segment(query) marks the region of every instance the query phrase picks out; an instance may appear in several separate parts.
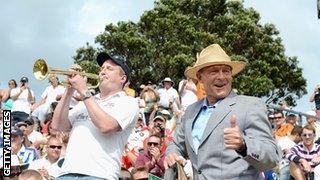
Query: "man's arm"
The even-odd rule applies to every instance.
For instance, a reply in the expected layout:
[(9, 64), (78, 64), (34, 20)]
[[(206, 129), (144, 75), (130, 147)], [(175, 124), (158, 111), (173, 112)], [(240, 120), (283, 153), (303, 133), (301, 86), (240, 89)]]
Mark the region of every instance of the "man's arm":
[(182, 165), (184, 165), (184, 162), (187, 161), (183, 158), (181, 157), (185, 157), (187, 153), (186, 149), (185, 138), (185, 126), (186, 116), (184, 115), (181, 120), (182, 123), (179, 128), (178, 128), (173, 141), (169, 144), (166, 150), (166, 156), (164, 162), (164, 166), (166, 169), (170, 167), (176, 163), (177, 162)]
[(271, 131), (271, 127), (270, 123), (267, 118), (266, 111), (266, 107), (264, 103), (260, 100), (254, 100), (253, 103), (247, 104), (250, 107), (247, 109), (247, 113), (245, 117), (246, 125), (244, 129), (244, 136), (243, 136), (246, 147), (246, 155), (244, 158), (246, 161), (257, 169), (263, 171), (275, 167), (279, 162), (281, 158), (281, 151), (272, 136)]
[(56, 108), (52, 119), (52, 124), (51, 124), (53, 129), (58, 130), (64, 131), (68, 131), (70, 130), (72, 126), (70, 122), (68, 117), (69, 113), (69, 107), (70, 101), (72, 97), (74, 90), (73, 88), (68, 88), (63, 95)]

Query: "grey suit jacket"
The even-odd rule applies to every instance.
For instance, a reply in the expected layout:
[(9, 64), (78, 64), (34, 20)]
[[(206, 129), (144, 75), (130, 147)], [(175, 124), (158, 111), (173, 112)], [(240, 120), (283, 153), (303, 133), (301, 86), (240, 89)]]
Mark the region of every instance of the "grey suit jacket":
[[(167, 154), (175, 152), (191, 160), (193, 168), (194, 179), (198, 180), (206, 179), (210, 180), (219, 179), (243, 179), (247, 180), (254, 179), (259, 179), (260, 172), (275, 167), (280, 160), (281, 156), (281, 152), (275, 142), (272, 136), (271, 126), (267, 118), (266, 106), (260, 99), (253, 97), (236, 95), (233, 91), (217, 105), (206, 125), (198, 150), (198, 154), (195, 153), (191, 132), (193, 123), (201, 109), (203, 104), (203, 100), (190, 105), (182, 118), (182, 123), (176, 134), (174, 141), (170, 143), (167, 149)], [(247, 148), (247, 155), (244, 157), (235, 151), (225, 147), (223, 135), (223, 130), (230, 126), (230, 116), (236, 115), (237, 124), (243, 132), (244, 138)]]

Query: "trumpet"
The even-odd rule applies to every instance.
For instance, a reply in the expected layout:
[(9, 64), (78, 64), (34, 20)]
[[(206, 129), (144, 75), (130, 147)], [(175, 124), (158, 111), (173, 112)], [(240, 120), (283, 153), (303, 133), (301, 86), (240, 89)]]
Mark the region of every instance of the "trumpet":
[[(44, 59), (37, 59), (34, 64), (33, 69), (33, 73), (35, 78), (39, 80), (43, 80), (47, 78), (50, 75), (64, 75), (68, 76), (76, 74), (78, 74), (82, 76), (86, 76), (88, 79), (92, 79), (98, 82), (94, 85), (88, 84), (88, 88), (91, 89), (98, 87), (100, 83), (100, 79), (98, 75), (81, 71), (71, 71), (59, 69), (53, 69), (49, 67)], [(63, 85), (69, 87), (70, 85), (70, 83), (66, 82), (63, 83)]]

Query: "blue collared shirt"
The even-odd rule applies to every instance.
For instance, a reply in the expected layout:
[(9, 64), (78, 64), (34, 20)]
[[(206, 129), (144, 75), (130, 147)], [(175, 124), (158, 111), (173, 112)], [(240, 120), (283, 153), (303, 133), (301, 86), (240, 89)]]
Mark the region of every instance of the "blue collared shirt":
[(198, 148), (200, 144), (203, 134), (204, 131), (206, 127), (207, 123), (213, 112), (215, 107), (217, 106), (220, 101), (220, 100), (213, 105), (214, 106), (209, 105), (207, 98), (204, 101), (201, 109), (197, 116), (197, 117), (193, 124), (192, 129), (192, 137), (193, 143), (195, 150), (196, 155), (198, 152)]

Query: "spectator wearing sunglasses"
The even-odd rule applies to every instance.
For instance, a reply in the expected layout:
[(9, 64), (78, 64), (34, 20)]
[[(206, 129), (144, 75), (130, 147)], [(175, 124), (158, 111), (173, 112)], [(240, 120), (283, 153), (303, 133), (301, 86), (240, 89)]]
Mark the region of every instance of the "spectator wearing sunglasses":
[(303, 127), (301, 135), (302, 141), (297, 145), (292, 148), (290, 154), (289, 152), (286, 156), (290, 162), (290, 174), (296, 179), (308, 179), (311, 177), (312, 180), (313, 176), (314, 169), (320, 162), (320, 147), (318, 144), (314, 143), (315, 139), (315, 132), (316, 134), (314, 127), (311, 125), (307, 125)]
[(160, 177), (163, 177), (165, 170), (163, 162), (164, 160), (164, 153), (160, 151), (161, 143), (161, 137), (157, 135), (150, 135), (147, 142), (147, 151), (144, 153), (139, 155), (135, 163), (135, 167), (145, 166), (149, 169), (149, 173), (153, 174)]
[(46, 146), (46, 156), (45, 156), (42, 158), (34, 161), (30, 164), (29, 169), (31, 169), (38, 170), (42, 175), (43, 176), (48, 178), (49, 177), (57, 177), (60, 172), (60, 168), (58, 165), (58, 161), (60, 158), (62, 146), (63, 146), (61, 140), (55, 136), (50, 136), (48, 139)]

